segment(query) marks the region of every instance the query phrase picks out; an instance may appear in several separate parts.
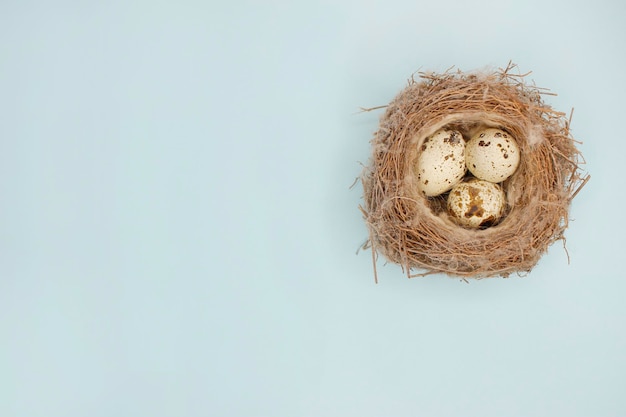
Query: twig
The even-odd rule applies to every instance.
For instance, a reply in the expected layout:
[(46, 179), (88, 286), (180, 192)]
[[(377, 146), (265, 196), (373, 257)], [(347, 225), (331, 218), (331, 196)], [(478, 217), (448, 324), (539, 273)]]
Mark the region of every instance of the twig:
[(382, 106), (377, 106), (369, 108), (359, 107), (360, 111), (361, 112), (357, 112), (357, 114), (359, 113), (368, 112), (388, 107), (388, 105), (380, 105)]

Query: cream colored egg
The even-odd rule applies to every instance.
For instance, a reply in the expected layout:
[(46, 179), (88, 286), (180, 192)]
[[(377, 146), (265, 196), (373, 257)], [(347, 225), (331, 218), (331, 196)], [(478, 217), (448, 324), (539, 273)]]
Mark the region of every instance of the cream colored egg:
[(516, 170), (520, 161), (520, 151), (516, 142), (510, 134), (502, 130), (493, 128), (488, 128), (478, 132), (467, 142), (465, 152), (466, 165), (470, 172), (478, 178), (492, 182), (499, 183), (510, 177)]
[(503, 214), (505, 205), (505, 195), (501, 187), (497, 184), (487, 181), (474, 178), (458, 184), (450, 191), (447, 202), (448, 211), (457, 223), (463, 226), (473, 228), (488, 227), (498, 222), (501, 218)]
[(418, 190), (427, 196), (437, 196), (449, 190), (462, 179), (466, 171), (465, 158), (465, 142), (460, 132), (453, 130), (441, 129), (425, 139), (420, 149), (417, 163), (415, 167), (418, 184)]

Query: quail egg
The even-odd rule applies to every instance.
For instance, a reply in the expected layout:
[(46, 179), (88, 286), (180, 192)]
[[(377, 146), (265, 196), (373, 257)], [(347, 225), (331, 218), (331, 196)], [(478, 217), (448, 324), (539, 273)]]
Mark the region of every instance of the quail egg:
[(436, 196), (448, 191), (463, 178), (466, 171), (465, 158), (465, 142), (461, 133), (454, 130), (444, 129), (440, 129), (432, 135), (426, 138), (421, 145), (417, 162), (415, 167), (418, 184), (417, 183), (418, 190), (427, 196)]
[(465, 158), (467, 167), (474, 176), (481, 179), (496, 183), (500, 183), (510, 177), (516, 170), (520, 162), (520, 151), (516, 142), (510, 134), (502, 130), (494, 128), (488, 128), (478, 132), (467, 142), (465, 150)]
[(454, 186), (450, 192), (447, 201), (447, 205), (448, 211), (455, 222), (462, 226), (470, 228), (481, 228), (490, 226), (498, 222), (501, 218), (503, 214), (505, 205), (505, 195), (501, 187), (497, 184), (488, 181), (472, 178)]

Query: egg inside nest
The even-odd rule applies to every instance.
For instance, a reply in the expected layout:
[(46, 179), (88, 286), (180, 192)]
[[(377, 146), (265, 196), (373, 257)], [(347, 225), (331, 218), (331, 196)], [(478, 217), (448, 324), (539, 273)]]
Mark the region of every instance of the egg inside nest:
[(503, 214), (505, 205), (505, 195), (501, 187), (497, 184), (488, 181), (475, 178), (471, 178), (466, 181), (459, 183), (451, 190), (447, 200), (447, 204), (448, 212), (456, 223), (462, 226), (472, 228), (486, 228), (498, 223)]

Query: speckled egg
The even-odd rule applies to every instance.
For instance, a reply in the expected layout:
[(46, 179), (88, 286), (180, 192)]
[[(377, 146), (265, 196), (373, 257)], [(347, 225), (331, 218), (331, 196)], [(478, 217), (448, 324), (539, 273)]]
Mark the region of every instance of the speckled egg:
[(501, 187), (497, 184), (487, 181), (473, 178), (456, 185), (450, 192), (447, 202), (448, 211), (457, 224), (471, 228), (481, 228), (488, 227), (498, 222), (501, 218), (503, 214), (505, 205), (505, 195)]
[(510, 177), (516, 170), (520, 161), (520, 151), (516, 142), (510, 134), (502, 130), (493, 128), (488, 128), (478, 132), (467, 142), (465, 150), (465, 158), (467, 167), (474, 176), (481, 179), (496, 183), (500, 183)]
[(415, 166), (418, 183), (418, 190), (427, 196), (436, 196), (446, 192), (450, 189), (462, 179), (466, 171), (465, 160), (465, 142), (460, 132), (453, 130), (441, 129), (425, 139), (421, 146), (416, 166)]

